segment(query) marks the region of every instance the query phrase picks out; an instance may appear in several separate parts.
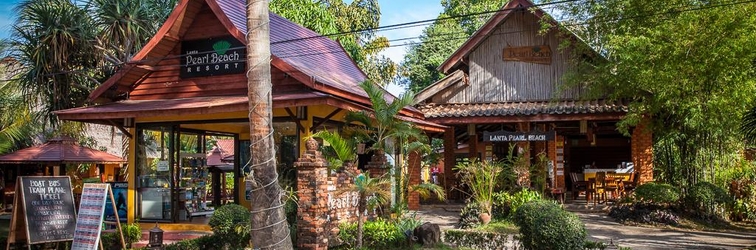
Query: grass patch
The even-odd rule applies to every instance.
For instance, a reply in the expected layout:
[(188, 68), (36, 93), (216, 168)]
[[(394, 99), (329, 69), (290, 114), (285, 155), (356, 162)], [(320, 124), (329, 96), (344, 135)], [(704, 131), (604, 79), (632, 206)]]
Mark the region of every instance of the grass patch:
[(512, 222), (504, 220), (500, 221), (493, 221), (491, 222), (487, 225), (481, 226), (476, 229), (481, 230), (487, 232), (499, 233), (504, 234), (518, 234), (519, 232), (519, 228)]

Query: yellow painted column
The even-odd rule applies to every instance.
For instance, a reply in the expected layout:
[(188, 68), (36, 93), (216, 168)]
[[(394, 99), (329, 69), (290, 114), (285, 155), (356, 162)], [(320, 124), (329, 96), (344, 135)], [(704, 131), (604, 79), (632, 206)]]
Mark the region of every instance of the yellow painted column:
[(300, 139), (299, 144), (299, 155), (300, 155), (304, 154), (305, 150), (306, 150), (304, 146), (306, 141), (312, 134), (310, 130), (314, 124), (313, 120), (313, 114), (315, 110), (307, 110), (306, 114), (307, 112), (306, 120), (300, 121), (301, 124), (304, 129), (304, 131), (299, 131), (299, 135)]
[(137, 168), (135, 159), (136, 155), (136, 144), (137, 136), (135, 128), (130, 128), (129, 131), (134, 137), (129, 139), (128, 154), (128, 170), (127, 168), (128, 176), (127, 180), (128, 184), (128, 188), (127, 195), (128, 199), (127, 214), (127, 222), (132, 224), (135, 220), (136, 216), (136, 179), (137, 177), (136, 172), (136, 168)]

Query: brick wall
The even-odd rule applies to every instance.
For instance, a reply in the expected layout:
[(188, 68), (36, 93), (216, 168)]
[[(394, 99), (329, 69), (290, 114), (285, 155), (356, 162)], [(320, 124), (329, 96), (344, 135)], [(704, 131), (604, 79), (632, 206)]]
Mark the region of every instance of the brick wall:
[(633, 129), (631, 140), (631, 155), (635, 170), (639, 175), (639, 183), (649, 182), (654, 180), (653, 173), (653, 134), (650, 125), (650, 118), (646, 117)]

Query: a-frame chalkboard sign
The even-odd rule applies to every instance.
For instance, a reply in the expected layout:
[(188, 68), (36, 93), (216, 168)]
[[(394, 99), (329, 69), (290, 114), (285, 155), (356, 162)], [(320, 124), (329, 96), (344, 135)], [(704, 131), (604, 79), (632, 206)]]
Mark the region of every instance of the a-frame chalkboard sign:
[(73, 239), (76, 217), (74, 200), (72, 192), (70, 178), (66, 176), (62, 177), (38, 176), (24, 176), (17, 177), (13, 208), (6, 249), (10, 249), (11, 245), (17, 242), (26, 241), (28, 250), (34, 244), (68, 241)]
[[(100, 238), (102, 230), (106, 200), (108, 196), (112, 204), (116, 204), (110, 184), (98, 183), (85, 183), (82, 190), (82, 194), (79, 209), (78, 217), (74, 232), (73, 241), (71, 248), (73, 250), (95, 250), (99, 246), (100, 249), (104, 249)], [(126, 249), (124, 238), (116, 207), (112, 205), (115, 215), (115, 223), (120, 236), (121, 244), (122, 249)]]

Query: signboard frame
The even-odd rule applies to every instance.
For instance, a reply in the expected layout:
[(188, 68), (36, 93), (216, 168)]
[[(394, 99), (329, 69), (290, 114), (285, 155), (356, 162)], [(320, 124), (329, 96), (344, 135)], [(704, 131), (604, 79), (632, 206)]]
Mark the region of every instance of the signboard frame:
[(538, 131), (524, 132), (510, 131), (500, 130), (502, 131), (488, 132), (483, 132), (483, 142), (522, 142), (537, 141), (541, 142), (546, 141), (554, 141), (556, 138), (556, 132), (552, 130), (553, 131)]
[[(72, 249), (96, 249), (99, 244), (99, 249), (104, 249), (101, 240), (102, 227), (105, 216), (106, 199), (110, 199), (111, 204), (116, 204), (115, 201), (111, 186), (109, 183), (85, 183), (82, 189), (82, 200), (80, 203), (79, 211), (72, 244)], [(96, 199), (92, 202), (88, 202), (87, 206), (92, 205), (95, 209), (96, 215), (94, 216), (98, 219), (96, 223), (96, 235), (95, 242), (91, 246), (95, 248), (76, 248), (77, 238), (82, 239), (82, 237), (76, 237), (78, 236), (77, 232), (82, 231), (79, 226), (84, 227), (85, 222), (89, 222), (92, 220), (86, 220), (80, 219), (82, 215), (82, 206), (85, 206), (85, 196), (88, 189), (100, 190), (104, 189), (101, 194), (96, 194), (100, 196), (91, 195)], [(122, 248), (126, 249), (125, 241), (116, 207), (112, 206), (115, 217), (115, 223), (121, 239)], [(92, 215), (84, 215), (88, 217)]]
[[(69, 212), (75, 227), (76, 219), (76, 213), (75, 202), (71, 185), (70, 177), (66, 176), (18, 176), (16, 182), (16, 192), (14, 196), (13, 208), (6, 249), (10, 249), (11, 244), (22, 240), (26, 240), (28, 249), (31, 249), (31, 245), (37, 244), (63, 242), (73, 240), (73, 233), (70, 238), (51, 240), (37, 240), (31, 236), (29, 228), (29, 222), (30, 214), (28, 210), (26, 195), (27, 193), (32, 194), (31, 189), (26, 189), (24, 185), (24, 180), (33, 181), (47, 181), (49, 185), (53, 181), (57, 181), (58, 186), (46, 188), (53, 188), (52, 194), (62, 194), (66, 196), (61, 198), (61, 209), (57, 211), (61, 211), (62, 216), (65, 212)], [(21, 235), (17, 234), (19, 225), (23, 227)], [(69, 194), (61, 193), (56, 193), (59, 191), (67, 191)], [(47, 189), (45, 193), (52, 189)], [(63, 198), (71, 198), (68, 200)], [(47, 210), (50, 211), (55, 211), (57, 210)]]
[(180, 71), (179, 75), (181, 79), (221, 75), (245, 73), (246, 69), (246, 46), (241, 42), (232, 36), (222, 36), (211, 38), (181, 41), (181, 58)]

